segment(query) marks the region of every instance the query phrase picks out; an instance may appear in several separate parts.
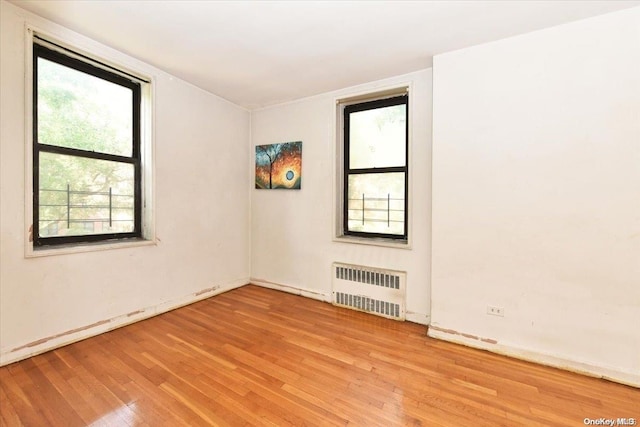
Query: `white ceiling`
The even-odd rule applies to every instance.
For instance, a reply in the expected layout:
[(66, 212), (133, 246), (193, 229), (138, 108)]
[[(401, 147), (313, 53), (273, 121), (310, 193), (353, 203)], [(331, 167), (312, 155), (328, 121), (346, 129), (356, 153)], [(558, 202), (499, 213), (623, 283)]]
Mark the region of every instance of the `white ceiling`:
[(35, 0), (12, 0), (15, 4), (155, 66), (239, 105), (252, 109), (431, 67), (433, 55), (621, 9), (640, 5), (640, 1), (312, 1), (173, 1), (131, 0), (127, 1)]

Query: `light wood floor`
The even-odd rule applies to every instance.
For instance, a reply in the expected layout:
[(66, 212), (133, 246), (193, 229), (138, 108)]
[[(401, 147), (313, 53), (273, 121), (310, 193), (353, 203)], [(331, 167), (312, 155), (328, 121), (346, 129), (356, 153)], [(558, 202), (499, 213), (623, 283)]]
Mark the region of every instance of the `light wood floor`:
[(639, 417), (640, 390), (602, 380), (532, 364), (427, 338), (425, 326), (398, 322), (334, 307), (325, 303), (254, 286), (246, 286), (194, 304), (0, 369), (0, 426), (81, 426), (90, 424), (112, 426), (254, 425), (297, 426), (351, 425), (366, 426), (583, 426), (585, 418)]

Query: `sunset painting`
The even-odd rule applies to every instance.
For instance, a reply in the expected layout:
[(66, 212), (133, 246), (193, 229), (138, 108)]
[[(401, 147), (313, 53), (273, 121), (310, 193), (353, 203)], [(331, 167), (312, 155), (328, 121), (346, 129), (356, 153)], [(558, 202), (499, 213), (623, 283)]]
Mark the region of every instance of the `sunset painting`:
[(301, 189), (301, 183), (302, 141), (295, 142), (290, 142), (256, 146), (255, 161), (256, 165), (255, 176), (255, 189)]

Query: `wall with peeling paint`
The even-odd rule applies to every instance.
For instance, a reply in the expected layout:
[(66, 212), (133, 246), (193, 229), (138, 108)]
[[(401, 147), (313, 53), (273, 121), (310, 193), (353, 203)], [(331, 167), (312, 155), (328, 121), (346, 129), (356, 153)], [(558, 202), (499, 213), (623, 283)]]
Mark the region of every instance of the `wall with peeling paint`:
[[(0, 104), (0, 363), (5, 363), (140, 319), (248, 282), (250, 275), (250, 176), (246, 160), (249, 156), (249, 112), (150, 66), (26, 12), (2, 0), (0, 4), (0, 81), (2, 94)], [(98, 56), (154, 77), (155, 91), (155, 210), (157, 241), (155, 245), (33, 258), (25, 258), (26, 232), (30, 224), (25, 222), (25, 203), (30, 203), (25, 187), (25, 22), (33, 25), (90, 51)]]
[[(640, 385), (640, 137), (640, 8), (634, 8), (442, 55), (434, 58), (434, 95), (432, 321), (430, 335)], [(487, 315), (487, 305), (504, 307), (504, 317)]]

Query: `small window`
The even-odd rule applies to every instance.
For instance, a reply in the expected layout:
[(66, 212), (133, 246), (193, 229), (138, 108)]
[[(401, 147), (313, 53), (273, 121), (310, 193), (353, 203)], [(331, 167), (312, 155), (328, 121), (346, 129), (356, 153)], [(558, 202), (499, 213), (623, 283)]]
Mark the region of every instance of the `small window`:
[(343, 234), (355, 236), (407, 240), (408, 196), (408, 96), (404, 95), (348, 105), (343, 108), (343, 155), (344, 159), (343, 206)]
[(33, 237), (34, 247), (71, 243), (137, 238), (142, 238), (142, 186), (141, 153), (141, 84), (123, 73), (113, 72), (79, 55), (33, 43)]

